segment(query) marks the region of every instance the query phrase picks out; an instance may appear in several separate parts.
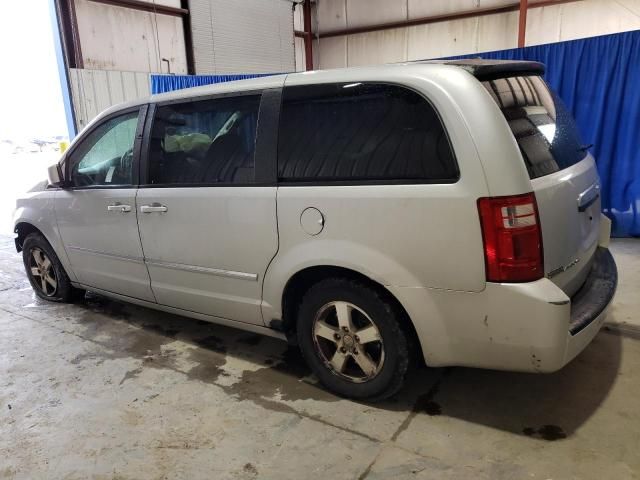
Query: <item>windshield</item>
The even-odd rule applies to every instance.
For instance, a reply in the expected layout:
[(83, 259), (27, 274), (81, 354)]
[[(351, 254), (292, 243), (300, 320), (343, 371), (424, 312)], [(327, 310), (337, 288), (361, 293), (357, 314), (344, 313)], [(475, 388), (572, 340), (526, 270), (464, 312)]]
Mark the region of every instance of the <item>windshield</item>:
[(537, 76), (523, 76), (504, 78), (482, 82), (503, 113), (519, 146), (531, 179), (537, 178), (570, 167), (586, 157), (587, 149), (582, 143), (576, 124), (571, 115), (557, 95), (551, 91), (542, 78)]

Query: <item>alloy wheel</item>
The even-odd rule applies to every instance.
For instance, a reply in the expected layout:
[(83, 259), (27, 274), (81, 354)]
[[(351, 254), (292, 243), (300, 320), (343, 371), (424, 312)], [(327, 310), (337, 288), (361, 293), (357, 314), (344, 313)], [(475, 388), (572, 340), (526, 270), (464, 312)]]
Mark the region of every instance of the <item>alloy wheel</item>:
[(365, 312), (354, 304), (343, 301), (336, 301), (325, 304), (316, 314), (313, 325), (313, 339), (316, 350), (327, 367), (331, 372), (354, 383), (362, 383), (370, 380), (377, 376), (384, 363), (384, 347), (381, 335), (375, 324)]
[(32, 248), (30, 252), (29, 263), (30, 272), (35, 284), (38, 288), (45, 296), (50, 297), (54, 296), (57, 291), (57, 281), (56, 274), (50, 259), (42, 249), (38, 248)]

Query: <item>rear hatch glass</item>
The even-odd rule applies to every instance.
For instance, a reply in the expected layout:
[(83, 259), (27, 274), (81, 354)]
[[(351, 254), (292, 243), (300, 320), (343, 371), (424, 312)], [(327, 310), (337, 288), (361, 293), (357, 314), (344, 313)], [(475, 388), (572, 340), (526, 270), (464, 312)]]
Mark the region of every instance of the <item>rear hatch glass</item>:
[(599, 235), (600, 210), (599, 181), (595, 163), (582, 142), (574, 120), (562, 102), (541, 77), (532, 75), (503, 78), (482, 82), (502, 112), (520, 148), (536, 197), (542, 230), (545, 274), (569, 295), (573, 295), (583, 283), (588, 273)]
[(519, 77), (501, 78), (482, 83), (499, 106), (509, 125), (520, 148), (530, 176), (533, 179), (559, 171), (579, 162), (587, 156), (587, 148), (582, 143), (578, 130), (572, 117), (562, 102), (539, 76), (523, 76)]

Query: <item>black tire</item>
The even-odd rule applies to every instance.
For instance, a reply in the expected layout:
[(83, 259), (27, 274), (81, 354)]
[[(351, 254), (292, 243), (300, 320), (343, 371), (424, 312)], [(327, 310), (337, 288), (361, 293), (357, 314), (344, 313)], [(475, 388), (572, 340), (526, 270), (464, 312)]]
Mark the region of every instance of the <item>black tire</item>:
[[(330, 278), (313, 285), (304, 296), (298, 309), (297, 330), (298, 343), (308, 365), (326, 388), (339, 395), (350, 398), (377, 401), (385, 399), (397, 392), (402, 387), (409, 365), (410, 358), (408, 337), (401, 325), (401, 312), (378, 290), (358, 281), (344, 278)], [(358, 331), (363, 332), (364, 328), (353, 328), (354, 335), (347, 331), (342, 332), (338, 318), (338, 305), (345, 304), (350, 305), (348, 317), (355, 322), (371, 322), (377, 329), (375, 340), (368, 343), (357, 337)], [(337, 325), (334, 355), (339, 351), (344, 352), (336, 363), (341, 366), (339, 371), (334, 367), (331, 340), (327, 340), (329, 336), (314, 334), (330, 323), (333, 328)], [(360, 365), (363, 351), (368, 361), (378, 362), (376, 373), (368, 375)], [(363, 378), (348, 378), (350, 372), (357, 377), (358, 370)], [(351, 354), (348, 349), (356, 338), (356, 345)], [(347, 346), (347, 337), (352, 338)], [(318, 321), (324, 324), (318, 328)], [(346, 361), (341, 359), (345, 356), (349, 357)], [(335, 313), (331, 313), (331, 308), (335, 308)], [(368, 348), (368, 353), (361, 348)]]
[[(59, 302), (71, 302), (84, 296), (84, 290), (78, 289), (72, 286), (69, 278), (53, 249), (46, 239), (39, 233), (31, 233), (25, 239), (22, 246), (23, 252), (23, 261), (28, 278), (33, 289), (38, 297), (48, 301)], [(40, 268), (42, 275), (34, 275), (34, 269)], [(42, 259), (48, 259), (51, 263), (43, 262)], [(37, 264), (36, 258), (40, 258), (40, 265)], [(48, 280), (53, 279), (55, 286)], [(43, 282), (43, 274), (47, 280)]]

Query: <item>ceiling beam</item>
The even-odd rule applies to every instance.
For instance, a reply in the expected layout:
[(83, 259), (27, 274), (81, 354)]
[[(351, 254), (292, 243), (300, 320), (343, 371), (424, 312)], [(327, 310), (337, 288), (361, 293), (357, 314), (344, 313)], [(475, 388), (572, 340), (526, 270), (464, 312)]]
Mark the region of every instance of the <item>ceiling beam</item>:
[(189, 10), (185, 8), (172, 7), (155, 3), (139, 0), (88, 0), (92, 2), (116, 6), (120, 7), (161, 14), (182, 17), (189, 14)]

